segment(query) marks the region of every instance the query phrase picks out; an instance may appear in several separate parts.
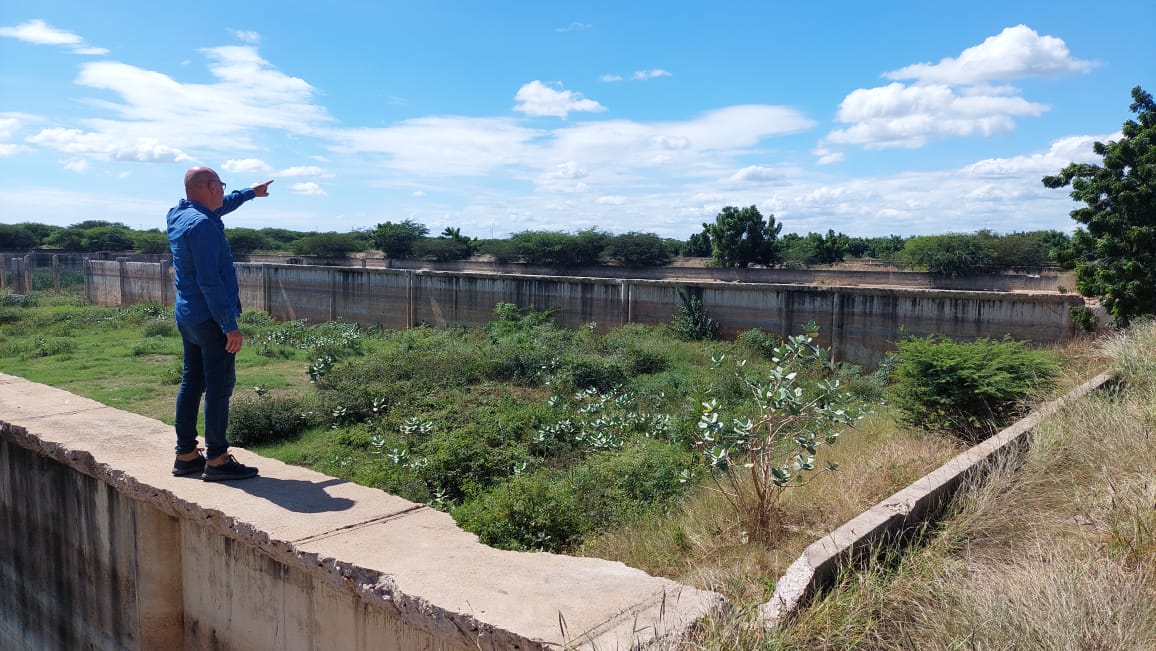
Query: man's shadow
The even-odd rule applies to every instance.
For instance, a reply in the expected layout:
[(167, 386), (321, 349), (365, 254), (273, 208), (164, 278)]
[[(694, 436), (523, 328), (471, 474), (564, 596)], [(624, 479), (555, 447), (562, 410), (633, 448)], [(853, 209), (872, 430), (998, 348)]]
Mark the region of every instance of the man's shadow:
[(282, 479), (274, 477), (259, 476), (240, 482), (220, 482), (271, 502), (290, 511), (301, 513), (314, 513), (343, 511), (351, 508), (356, 504), (354, 500), (342, 497), (334, 497), (325, 492), (325, 487), (349, 483), (344, 480), (333, 478), (320, 482), (313, 482), (301, 480)]

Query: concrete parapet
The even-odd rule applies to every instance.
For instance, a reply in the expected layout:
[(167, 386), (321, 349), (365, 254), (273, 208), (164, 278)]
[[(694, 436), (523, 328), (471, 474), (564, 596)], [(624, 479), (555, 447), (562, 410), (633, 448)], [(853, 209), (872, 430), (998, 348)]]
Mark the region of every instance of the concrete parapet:
[(773, 625), (792, 615), (803, 603), (832, 582), (839, 568), (858, 561), (878, 542), (906, 538), (940, 513), (945, 505), (964, 481), (991, 467), (992, 462), (1013, 449), (1025, 444), (1027, 436), (1046, 418), (1057, 412), (1063, 405), (1101, 387), (1111, 379), (1110, 374), (1103, 373), (1076, 388), (1063, 397), (1048, 403), (1014, 424), (955, 457), (940, 467), (867, 510), (808, 547), (779, 580), (772, 598), (760, 608), (760, 619), (766, 625)]
[(261, 477), (243, 482), (215, 484), (171, 476), (173, 433), (168, 425), (16, 377), (0, 374), (0, 579), (0, 648), (183, 649), (553, 649), (572, 648), (625, 649), (684, 635), (700, 619), (722, 606), (722, 597), (601, 559), (500, 551), (481, 544), (445, 514), (385, 493), (234, 449), (239, 460), (260, 466)]

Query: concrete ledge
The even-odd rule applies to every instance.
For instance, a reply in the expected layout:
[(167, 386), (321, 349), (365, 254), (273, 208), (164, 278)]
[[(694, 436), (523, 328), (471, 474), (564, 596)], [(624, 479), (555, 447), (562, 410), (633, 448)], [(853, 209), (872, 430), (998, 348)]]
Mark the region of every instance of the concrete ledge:
[(1104, 373), (1077, 387), (1061, 398), (1048, 403), (1017, 422), (950, 460), (942, 466), (867, 510), (808, 547), (779, 580), (772, 598), (760, 608), (760, 619), (764, 625), (773, 625), (788, 617), (820, 590), (831, 583), (840, 567), (857, 561), (875, 542), (888, 538), (903, 538), (939, 514), (963, 481), (990, 467), (990, 463), (1015, 447), (1026, 444), (1027, 435), (1045, 419), (1055, 413), (1065, 404), (1101, 387), (1111, 379), (1111, 374)]
[[(116, 567), (141, 566), (140, 551), (171, 537), (179, 547), (169, 555), (180, 563), (177, 612), (152, 613), (152, 617), (177, 617), (186, 648), (241, 649), (474, 649), (624, 649), (684, 636), (699, 620), (723, 606), (721, 596), (651, 576), (620, 563), (544, 553), (516, 553), (489, 548), (458, 527), (448, 515), (414, 502), (237, 449), (233, 451), (241, 462), (260, 466), (261, 477), (243, 482), (215, 484), (171, 476), (173, 433), (168, 425), (20, 378), (0, 373), (0, 533), (46, 518), (72, 518), (64, 511), (99, 510), (91, 520), (111, 522), (95, 542), (139, 558), (107, 563)], [(21, 491), (56, 491), (61, 480), (37, 480), (37, 474), (64, 472), (43, 465), (54, 462), (92, 479), (76, 484), (109, 495), (86, 507), (82, 496), (31, 497)], [(16, 641), (12, 648), (34, 648), (35, 633), (12, 612), (0, 614), (0, 646)], [(143, 509), (174, 525), (165, 537), (142, 529), (152, 516), (101, 517), (126, 508), (135, 514)], [(139, 574), (121, 588), (136, 590), (131, 608), (145, 608), (139, 596), (148, 593), (148, 576)], [(78, 525), (72, 520), (45, 526), (45, 539), (68, 538)], [(0, 575), (18, 580), (29, 575), (26, 566), (0, 558)], [(118, 548), (117, 526), (136, 530)], [(68, 618), (87, 605), (59, 603)], [(97, 573), (97, 563), (74, 568), (80, 574)], [(93, 551), (83, 546), (65, 551), (81, 557)], [(141, 642), (147, 634), (116, 633)], [(64, 589), (66, 597), (77, 599), (82, 591)], [(45, 631), (62, 623), (40, 621)], [(107, 579), (124, 583), (123, 573)], [(173, 640), (172, 621), (164, 634)], [(122, 648), (120, 643), (90, 648)], [(130, 505), (112, 507), (116, 499)]]

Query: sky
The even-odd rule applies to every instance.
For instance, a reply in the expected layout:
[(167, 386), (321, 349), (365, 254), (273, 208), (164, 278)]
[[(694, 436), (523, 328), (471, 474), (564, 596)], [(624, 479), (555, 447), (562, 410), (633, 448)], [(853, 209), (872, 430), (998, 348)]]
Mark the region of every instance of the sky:
[(74, 2), (7, 0), (0, 4), (0, 223), (35, 222), (65, 226), (89, 219), (113, 220), (137, 229), (163, 228), (165, 212), (183, 196), (183, 171), (194, 165), (212, 166), (232, 190), (272, 178), (271, 194), (225, 217), (227, 226), (345, 232), (412, 218), (436, 235), (449, 226), (472, 238), (502, 238), (522, 230), (640, 232), (685, 240), (726, 206), (755, 206), (794, 233), (834, 230), (854, 236), (919, 235), (990, 229), (1001, 233), (1042, 229), (1073, 230), (1067, 191), (1046, 189), (1039, 180), (1073, 161), (1097, 162), (1091, 144), (1118, 138), (1136, 85), (1156, 93), (1156, 4), (1150, 0), (913, 2), (636, 1), (540, 2), (409, 0), (286, 2)]

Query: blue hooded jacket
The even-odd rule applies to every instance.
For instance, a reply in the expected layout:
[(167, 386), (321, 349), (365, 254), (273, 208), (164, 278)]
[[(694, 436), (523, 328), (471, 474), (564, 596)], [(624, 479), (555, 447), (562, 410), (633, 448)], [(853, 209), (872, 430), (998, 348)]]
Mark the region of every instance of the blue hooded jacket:
[(224, 197), (223, 206), (215, 212), (197, 203), (183, 199), (167, 214), (167, 236), (173, 260), (176, 293), (175, 318), (178, 323), (196, 325), (211, 319), (217, 322), (224, 334), (238, 329), (237, 318), (241, 311), (238, 282), (230, 247), (226, 238), (221, 216), (231, 212), (256, 196), (255, 190), (248, 188), (230, 193)]

